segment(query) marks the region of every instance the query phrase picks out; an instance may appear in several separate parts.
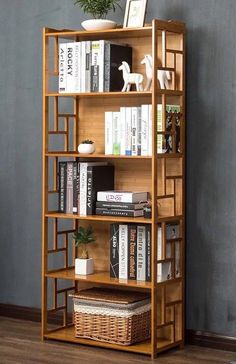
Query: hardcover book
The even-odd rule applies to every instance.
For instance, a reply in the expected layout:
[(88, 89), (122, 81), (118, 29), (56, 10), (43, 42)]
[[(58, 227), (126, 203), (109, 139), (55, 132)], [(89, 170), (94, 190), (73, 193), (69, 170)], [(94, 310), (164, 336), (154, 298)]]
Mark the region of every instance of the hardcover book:
[(152, 226), (148, 225), (146, 227), (145, 225), (146, 235), (146, 267), (146, 271), (145, 278), (146, 276), (146, 281), (151, 281), (151, 227)]
[(148, 197), (148, 192), (142, 192), (124, 191), (99, 191), (97, 194), (97, 201), (111, 202), (115, 202), (134, 203), (138, 203), (142, 202), (147, 201)]
[(67, 180), (66, 197), (66, 213), (72, 214), (73, 212), (73, 162), (67, 162)]
[(99, 208), (114, 209), (131, 210), (139, 210), (143, 209), (146, 204), (147, 203), (119, 203), (107, 202), (97, 201), (96, 203), (96, 207)]
[(119, 278), (119, 225), (117, 224), (111, 224), (110, 227), (110, 277), (115, 278)]
[(65, 213), (66, 211), (66, 189), (67, 171), (67, 162), (59, 162), (59, 189), (59, 212)]
[(128, 231), (128, 225), (119, 225), (119, 279), (127, 279), (128, 277)]
[(60, 43), (59, 46), (59, 93), (63, 93), (66, 92), (66, 69), (67, 55), (66, 57), (67, 48), (66, 43)]
[(138, 224), (137, 229), (137, 280), (144, 281), (146, 280), (146, 237), (145, 226), (141, 225), (139, 226)]
[(123, 217), (121, 216), (132, 217), (140, 217), (144, 215), (144, 214), (143, 210), (128, 210), (116, 209), (96, 208), (96, 215), (113, 216), (118, 216)]
[(135, 280), (136, 280), (137, 276), (137, 226), (135, 225), (128, 225), (128, 279)]

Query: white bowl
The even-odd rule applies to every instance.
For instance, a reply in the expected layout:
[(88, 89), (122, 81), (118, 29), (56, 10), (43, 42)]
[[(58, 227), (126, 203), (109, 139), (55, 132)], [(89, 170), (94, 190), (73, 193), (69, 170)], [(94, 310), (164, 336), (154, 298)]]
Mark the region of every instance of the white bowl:
[(116, 22), (110, 20), (102, 19), (89, 19), (91, 20), (86, 20), (81, 23), (82, 27), (86, 30), (90, 31), (95, 30), (101, 30), (112, 29), (116, 27)]
[(92, 144), (84, 144), (86, 143), (82, 144), (83, 143), (79, 144), (78, 148), (78, 152), (82, 154), (91, 154), (95, 152), (95, 147), (94, 143)]

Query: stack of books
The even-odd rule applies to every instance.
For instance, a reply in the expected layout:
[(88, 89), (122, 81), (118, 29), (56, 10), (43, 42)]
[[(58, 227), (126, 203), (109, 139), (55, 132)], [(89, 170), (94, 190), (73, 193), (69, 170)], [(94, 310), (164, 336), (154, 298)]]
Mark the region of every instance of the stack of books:
[(140, 217), (144, 215), (144, 207), (147, 202), (148, 196), (148, 192), (142, 192), (120, 191), (104, 191), (104, 190), (97, 193), (96, 211), (96, 215), (116, 216), (127, 217)]
[[(109, 111), (105, 112), (105, 154), (136, 156), (140, 155), (145, 156), (152, 156), (152, 105), (147, 104), (136, 107), (121, 107), (119, 111)], [(166, 105), (166, 120), (164, 126), (163, 119), (163, 108), (161, 104), (157, 104), (157, 131), (162, 133), (157, 135), (157, 152), (160, 153), (180, 152), (180, 137), (179, 133), (180, 113), (180, 105)], [(174, 152), (172, 145), (172, 139), (174, 133), (175, 135), (175, 143), (176, 147)]]
[(59, 162), (59, 184), (58, 188), (59, 192), (59, 212), (70, 214), (78, 214), (81, 216), (94, 215), (96, 208), (96, 197), (98, 191), (106, 190), (114, 187), (114, 166), (110, 165), (106, 162), (82, 162), (82, 163), (71, 161)]
[(124, 82), (122, 72), (117, 69), (121, 65), (122, 61), (126, 61), (131, 67), (132, 63), (132, 48), (126, 45), (116, 44), (103, 40), (95, 40), (93, 41), (88, 41), (64, 43), (59, 43), (59, 93), (95, 92), (121, 91)]

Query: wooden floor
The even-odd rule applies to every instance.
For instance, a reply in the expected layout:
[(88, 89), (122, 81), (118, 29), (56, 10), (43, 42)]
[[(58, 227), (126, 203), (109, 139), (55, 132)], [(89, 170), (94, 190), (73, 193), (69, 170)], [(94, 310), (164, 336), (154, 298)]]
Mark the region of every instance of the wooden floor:
[[(148, 363), (152, 362), (148, 357), (144, 356), (89, 347), (60, 343), (53, 341), (47, 341), (41, 342), (40, 337), (40, 324), (34, 322), (18, 320), (0, 317), (0, 364), (38, 364), (77, 364), (131, 364)], [(161, 364), (196, 364), (207, 363), (215, 364), (220, 363), (224, 364), (236, 360), (236, 353), (222, 351), (205, 348), (201, 348), (196, 346), (186, 346), (184, 350), (173, 350), (159, 356), (154, 362)]]

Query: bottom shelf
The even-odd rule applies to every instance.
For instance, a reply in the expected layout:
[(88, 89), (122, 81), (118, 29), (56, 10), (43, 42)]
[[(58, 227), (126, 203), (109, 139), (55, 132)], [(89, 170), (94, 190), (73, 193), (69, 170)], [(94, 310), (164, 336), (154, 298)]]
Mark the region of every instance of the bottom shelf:
[[(119, 345), (91, 340), (90, 339), (76, 338), (74, 335), (74, 326), (69, 326), (71, 327), (62, 328), (52, 331), (44, 335), (44, 339), (51, 339), (68, 342), (80, 344), (105, 348), (116, 350), (126, 351), (143, 354), (150, 355), (152, 354), (151, 347), (151, 341), (149, 340), (139, 343), (128, 346)], [(159, 353), (160, 352), (173, 347), (178, 346), (182, 342), (177, 342), (173, 343), (169, 340), (165, 339), (158, 339), (157, 349)]]

